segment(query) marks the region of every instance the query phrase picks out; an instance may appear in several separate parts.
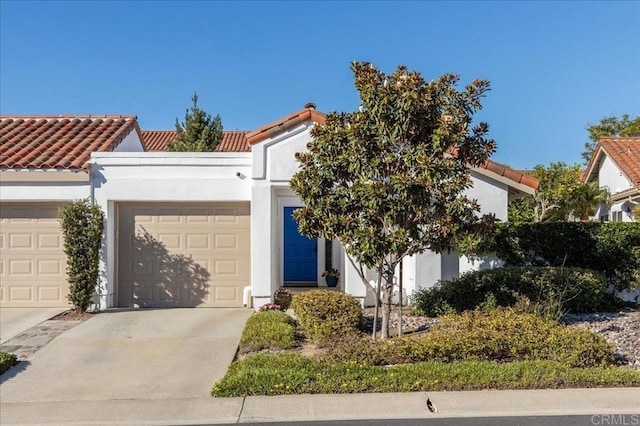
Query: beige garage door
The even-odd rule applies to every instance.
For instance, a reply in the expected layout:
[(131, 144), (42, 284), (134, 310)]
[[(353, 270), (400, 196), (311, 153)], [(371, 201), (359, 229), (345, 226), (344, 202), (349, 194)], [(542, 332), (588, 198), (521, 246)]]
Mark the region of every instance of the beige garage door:
[(59, 204), (33, 203), (0, 203), (0, 306), (5, 307), (69, 307), (67, 298), (68, 288), (66, 273), (66, 256), (63, 250), (63, 238), (59, 227), (58, 214)]
[(117, 293), (118, 307), (242, 307), (242, 289), (250, 283), (250, 209), (248, 203), (180, 204), (138, 203), (134, 204), (124, 203), (119, 205), (118, 242), (118, 272)]

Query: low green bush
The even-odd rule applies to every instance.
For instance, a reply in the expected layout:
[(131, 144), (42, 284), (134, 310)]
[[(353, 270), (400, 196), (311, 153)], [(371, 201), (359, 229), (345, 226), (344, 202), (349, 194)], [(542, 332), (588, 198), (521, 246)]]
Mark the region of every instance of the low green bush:
[(508, 363), (500, 363), (488, 361), (470, 361), (450, 363), (430, 362), (394, 366), (389, 368), (367, 364), (348, 362), (328, 364), (297, 354), (267, 355), (257, 354), (232, 364), (224, 378), (213, 386), (212, 395), (218, 397), (233, 397), (251, 395), (272, 395), (318, 393), (395, 392), (500, 389), (532, 389), (589, 387), (640, 386), (640, 372), (631, 370), (615, 368), (571, 368), (566, 365), (549, 361), (523, 361)]
[(513, 306), (524, 297), (536, 304), (557, 305), (557, 310), (581, 313), (616, 310), (620, 305), (621, 301), (606, 291), (608, 285), (602, 275), (593, 271), (576, 268), (548, 267), (516, 267), (512, 266), (488, 270), (469, 272), (451, 280), (438, 282), (433, 288), (419, 290), (412, 295), (412, 303), (415, 309), (429, 316), (439, 316), (449, 312), (459, 312), (475, 309), (490, 300), (498, 306)]
[(357, 298), (337, 291), (321, 290), (313, 290), (293, 296), (292, 307), (307, 337), (318, 343), (322, 342), (331, 336), (348, 333), (358, 329), (362, 322), (362, 310), (360, 302)]
[(16, 355), (4, 352), (0, 352), (0, 375), (2, 374), (18, 363), (18, 360)]
[(603, 337), (590, 331), (567, 328), (554, 321), (533, 314), (521, 313), (511, 309), (495, 309), (487, 313), (479, 310), (441, 317), (441, 323), (435, 326), (427, 333), (382, 341), (373, 341), (367, 337), (357, 338), (353, 336), (331, 342), (326, 360), (330, 362), (352, 362), (379, 365), (412, 363), (426, 361), (452, 362), (466, 360), (510, 362), (529, 360), (542, 360), (560, 363), (572, 367), (602, 367), (614, 364), (613, 350)]
[(239, 343), (241, 353), (252, 351), (258, 351), (264, 349), (274, 349), (279, 350), (292, 348), (296, 346), (296, 331), (293, 319), (285, 313), (277, 310), (266, 311), (254, 313), (247, 321)]

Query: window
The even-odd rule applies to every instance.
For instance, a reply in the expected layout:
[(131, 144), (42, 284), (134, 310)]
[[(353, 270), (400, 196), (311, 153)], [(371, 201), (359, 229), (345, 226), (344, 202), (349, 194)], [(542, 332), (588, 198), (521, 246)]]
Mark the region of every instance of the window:
[(608, 222), (609, 220), (609, 215), (601, 215), (600, 217), (600, 221), (603, 222)]
[(621, 211), (617, 211), (619, 212), (613, 212), (612, 215), (613, 222), (623, 222), (623, 212)]

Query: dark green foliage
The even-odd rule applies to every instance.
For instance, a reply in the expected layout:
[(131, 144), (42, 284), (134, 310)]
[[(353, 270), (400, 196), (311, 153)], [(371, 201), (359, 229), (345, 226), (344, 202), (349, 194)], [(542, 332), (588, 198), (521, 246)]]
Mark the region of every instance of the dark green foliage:
[(99, 259), (104, 223), (103, 213), (99, 206), (90, 204), (88, 198), (74, 202), (60, 212), (60, 221), (64, 239), (64, 251), (67, 256), (67, 273), (70, 286), (68, 298), (76, 310), (84, 312), (89, 308), (98, 283)]
[(640, 284), (640, 223), (553, 222), (545, 223), (498, 224), (493, 239), (486, 247), (487, 251), (493, 252), (508, 265), (519, 266), (531, 265), (536, 266), (566, 266), (592, 269), (604, 273), (608, 281), (620, 289), (635, 287)]
[(0, 375), (7, 371), (12, 367), (16, 365), (18, 362), (17, 356), (13, 354), (4, 352), (0, 352)]
[(258, 351), (264, 349), (289, 349), (296, 346), (295, 334), (296, 336), (294, 320), (284, 312), (275, 310), (254, 313), (248, 320), (243, 331), (240, 341), (240, 352)]
[(213, 152), (222, 139), (223, 133), (223, 128), (221, 119), (219, 115), (213, 117), (197, 106), (198, 97), (195, 93), (192, 99), (193, 103), (191, 110), (187, 110), (185, 114), (185, 120), (181, 123), (176, 119), (176, 127), (177, 135), (175, 139), (167, 144), (167, 150), (173, 152)]
[(561, 303), (561, 311), (569, 311), (575, 313), (609, 311), (620, 306), (618, 299), (606, 292), (607, 284), (603, 276), (594, 271), (576, 268), (544, 267), (505, 267), (489, 270), (470, 272), (451, 280), (439, 282), (433, 288), (417, 290), (412, 297), (412, 302), (416, 310), (430, 316), (438, 316), (450, 312), (460, 312), (477, 308), (491, 300), (498, 306), (513, 306), (525, 297), (532, 302), (538, 304), (548, 304)]
[(358, 340), (343, 340), (330, 345), (329, 360), (333, 362), (348, 362), (367, 363), (375, 365), (400, 364), (427, 361), (449, 362), (469, 360), (510, 362), (528, 360), (543, 360), (562, 363), (571, 367), (602, 367), (613, 364), (614, 360), (612, 348), (601, 336), (589, 331), (566, 328), (555, 321), (542, 318), (533, 314), (521, 313), (511, 309), (495, 309), (489, 312), (469, 311), (462, 314), (444, 316), (439, 324), (426, 333), (415, 336), (407, 336), (383, 342), (375, 342), (365, 337)]
[(324, 342), (328, 337), (354, 331), (359, 328), (362, 322), (362, 309), (358, 299), (350, 295), (336, 291), (322, 290), (312, 290), (297, 295), (293, 297), (292, 307), (307, 337), (319, 343)]
[[(305, 206), (293, 212), (301, 232), (311, 238), (339, 239), (352, 262), (375, 270), (381, 278), (382, 308), (382, 338), (389, 336), (389, 319), (394, 271), (403, 258), (426, 250), (443, 251), (482, 230), (495, 219), (491, 216), (481, 216), (478, 203), (463, 193), (471, 186), (470, 167), (482, 165), (495, 150), (496, 143), (487, 137), (488, 125), (482, 122), (474, 123), (474, 113), (482, 108), (481, 101), (490, 86), (487, 80), (474, 80), (463, 88), (458, 88), (459, 76), (447, 74), (428, 82), (421, 74), (400, 65), (394, 73), (386, 74), (367, 62), (353, 62), (352, 68), (361, 106), (357, 111), (328, 114), (324, 124), (313, 127), (308, 150), (297, 155), (300, 167), (289, 183)], [(361, 269), (363, 285), (369, 285)]]
[(237, 397), (251, 395), (263, 395), (351, 393), (478, 390), (489, 389), (536, 389), (555, 388), (640, 386), (640, 371), (594, 367), (590, 368), (571, 368), (564, 364), (547, 361), (523, 361), (508, 363), (500, 363), (488, 361), (469, 361), (450, 363), (428, 362), (406, 365), (398, 365), (390, 368), (350, 362), (327, 364), (296, 354), (277, 355), (255, 355), (233, 364), (223, 379), (214, 385), (212, 395), (218, 397)]

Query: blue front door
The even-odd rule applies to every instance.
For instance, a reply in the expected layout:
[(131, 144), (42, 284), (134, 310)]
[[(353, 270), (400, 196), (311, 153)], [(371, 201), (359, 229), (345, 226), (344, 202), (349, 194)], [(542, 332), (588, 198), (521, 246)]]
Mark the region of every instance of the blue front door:
[(317, 239), (310, 239), (299, 233), (297, 223), (293, 217), (293, 212), (298, 207), (284, 207), (284, 282), (317, 282)]

